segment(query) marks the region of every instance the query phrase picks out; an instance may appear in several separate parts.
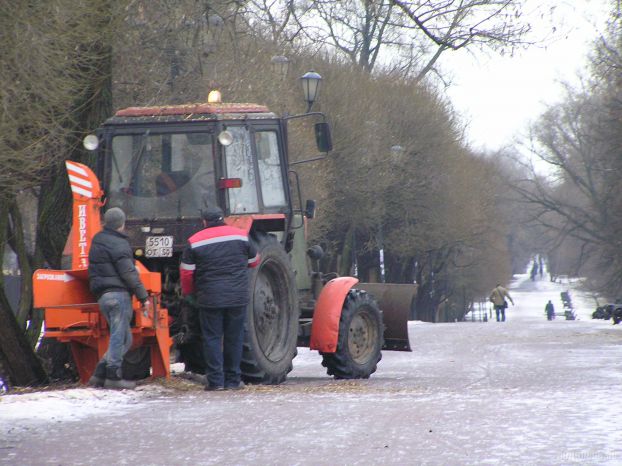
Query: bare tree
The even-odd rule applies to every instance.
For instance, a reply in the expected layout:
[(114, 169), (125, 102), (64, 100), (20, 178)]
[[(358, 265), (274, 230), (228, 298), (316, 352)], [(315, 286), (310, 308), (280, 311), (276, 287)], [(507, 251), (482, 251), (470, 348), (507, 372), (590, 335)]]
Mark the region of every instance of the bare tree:
[(564, 102), (548, 110), (535, 128), (533, 150), (536, 155), (556, 169), (555, 175), (547, 179), (534, 173), (517, 184), (516, 188), (526, 202), (535, 207), (533, 221), (556, 233), (556, 251), (565, 242), (572, 241), (576, 252), (576, 267), (571, 271), (576, 273), (581, 269), (590, 275), (602, 290), (619, 291), (622, 278), (622, 256), (620, 252), (622, 228), (622, 222), (618, 214), (622, 208), (622, 188), (619, 181), (622, 176), (622, 165), (619, 160), (620, 128), (622, 105), (620, 83), (598, 80), (599, 86), (589, 88), (584, 92), (569, 92)]
[[(44, 382), (46, 375), (33, 351), (41, 333), (42, 313), (32, 308), (32, 270), (48, 264), (58, 267), (70, 222), (71, 200), (62, 164), (69, 157), (84, 161), (80, 147), (81, 136), (95, 126), (94, 122), (109, 114), (110, 49), (109, 44), (112, 6), (109, 0), (86, 3), (69, 0), (57, 0), (53, 2), (4, 4), (0, 22), (0, 39), (8, 52), (0, 56), (0, 80), (3, 84), (0, 94), (1, 115), (0, 120), (0, 202), (3, 207), (0, 211), (0, 258), (8, 245), (17, 255), (21, 272), (21, 296), (19, 309), (12, 310), (4, 294), (4, 288), (0, 287), (0, 361), (12, 384), (25, 385)], [(18, 204), (18, 194), (26, 190), (38, 195), (37, 231), (34, 245), (27, 243), (21, 208)]]
[(433, 69), (436, 62), (443, 52), (450, 50), (458, 50), (463, 48), (488, 47), (494, 50), (512, 49), (529, 43), (524, 39), (531, 26), (522, 19), (522, 2), (514, 0), (461, 0), (457, 2), (452, 0), (444, 0), (432, 2), (389, 0), (396, 6), (411, 20), (417, 32), (429, 40), (432, 46), (425, 65), (419, 69), (417, 77), (420, 79)]
[(301, 1), (252, 1), (252, 8), (257, 10), (257, 23), (272, 31), (283, 31), (287, 25), (295, 31), (288, 39), (279, 33), (279, 40), (293, 41), (300, 38), (307, 44), (317, 44), (342, 56), (369, 73), (379, 66), (402, 76), (410, 76), (420, 80), (435, 69), (435, 64), (444, 52), (466, 48), (489, 48), (495, 50), (505, 50), (528, 44), (526, 36), (531, 27), (522, 17), (522, 2), (515, 0), (462, 0), (458, 2), (446, 0), (425, 1), (377, 0), (327, 0)]

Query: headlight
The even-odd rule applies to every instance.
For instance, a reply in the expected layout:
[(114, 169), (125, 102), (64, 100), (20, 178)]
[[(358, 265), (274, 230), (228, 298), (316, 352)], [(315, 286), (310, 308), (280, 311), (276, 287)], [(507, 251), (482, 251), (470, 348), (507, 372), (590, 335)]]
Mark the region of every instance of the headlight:
[(226, 147), (231, 145), (233, 142), (233, 134), (226, 130), (223, 131), (218, 134), (218, 140), (222, 145)]
[(83, 144), (84, 148), (90, 151), (93, 151), (97, 149), (99, 145), (99, 141), (97, 136), (93, 134), (91, 134), (86, 136), (83, 140)]

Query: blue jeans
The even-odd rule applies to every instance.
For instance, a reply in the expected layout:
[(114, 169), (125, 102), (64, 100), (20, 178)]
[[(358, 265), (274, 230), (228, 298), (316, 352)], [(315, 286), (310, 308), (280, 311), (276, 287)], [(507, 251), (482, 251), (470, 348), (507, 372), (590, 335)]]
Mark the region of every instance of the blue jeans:
[(505, 321), (505, 306), (501, 305), (502, 306), (496, 305), (495, 306), (496, 316), (496, 320), (499, 321)]
[(112, 367), (121, 368), (122, 363), (124, 356), (130, 348), (132, 344), (132, 337), (130, 328), (130, 324), (133, 313), (131, 302), (131, 297), (129, 292), (107, 292), (101, 296), (98, 302), (101, 312), (104, 316), (108, 324), (110, 333), (109, 347), (103, 358), (105, 360), (108, 367)]
[(246, 311), (246, 306), (241, 307), (225, 308), (218, 309), (204, 308), (199, 309), (204, 354), (206, 365), (206, 373), (207, 385), (211, 387), (237, 387), (240, 382), (240, 366), (243, 348), (244, 326)]

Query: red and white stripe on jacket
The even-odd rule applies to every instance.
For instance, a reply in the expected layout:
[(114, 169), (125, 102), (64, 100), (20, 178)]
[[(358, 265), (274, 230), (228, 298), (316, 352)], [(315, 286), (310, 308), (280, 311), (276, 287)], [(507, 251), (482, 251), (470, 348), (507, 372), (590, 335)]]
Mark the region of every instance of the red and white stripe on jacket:
[[(198, 252), (205, 248), (216, 245), (224, 245), (229, 242), (243, 241), (248, 244), (249, 240), (248, 236), (244, 230), (226, 225), (210, 227), (204, 229), (191, 236), (188, 241), (188, 246), (182, 257), (180, 265), (180, 273), (182, 292), (184, 295), (191, 294), (195, 291), (194, 280), (194, 275), (196, 268), (196, 264), (193, 258), (195, 251)], [(249, 244), (249, 257), (246, 265), (250, 268), (256, 267), (260, 261), (260, 254), (256, 252), (253, 246)]]

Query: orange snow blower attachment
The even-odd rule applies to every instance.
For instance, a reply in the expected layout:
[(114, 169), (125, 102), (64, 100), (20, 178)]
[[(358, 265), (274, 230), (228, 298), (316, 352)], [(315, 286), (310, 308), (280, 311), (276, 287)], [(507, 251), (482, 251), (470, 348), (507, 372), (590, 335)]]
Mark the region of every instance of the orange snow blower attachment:
[[(67, 160), (66, 164), (73, 196), (73, 222), (71, 234), (72, 270), (57, 270), (41, 269), (34, 272), (33, 280), (34, 307), (45, 309), (45, 336), (69, 343), (81, 382), (86, 383), (92, 374), (97, 363), (108, 348), (109, 332), (106, 321), (100, 313), (98, 304), (89, 290), (88, 277), (88, 254), (93, 236), (101, 230), (100, 214), (102, 191), (96, 176), (87, 166)], [(148, 271), (141, 263), (136, 263), (140, 278), (149, 294), (151, 305), (148, 311), (144, 311), (137, 300), (133, 299), (134, 316), (132, 323), (133, 348), (150, 347), (152, 377), (170, 377), (169, 352), (172, 341), (169, 334), (167, 309), (158, 306), (161, 289), (160, 273)]]

